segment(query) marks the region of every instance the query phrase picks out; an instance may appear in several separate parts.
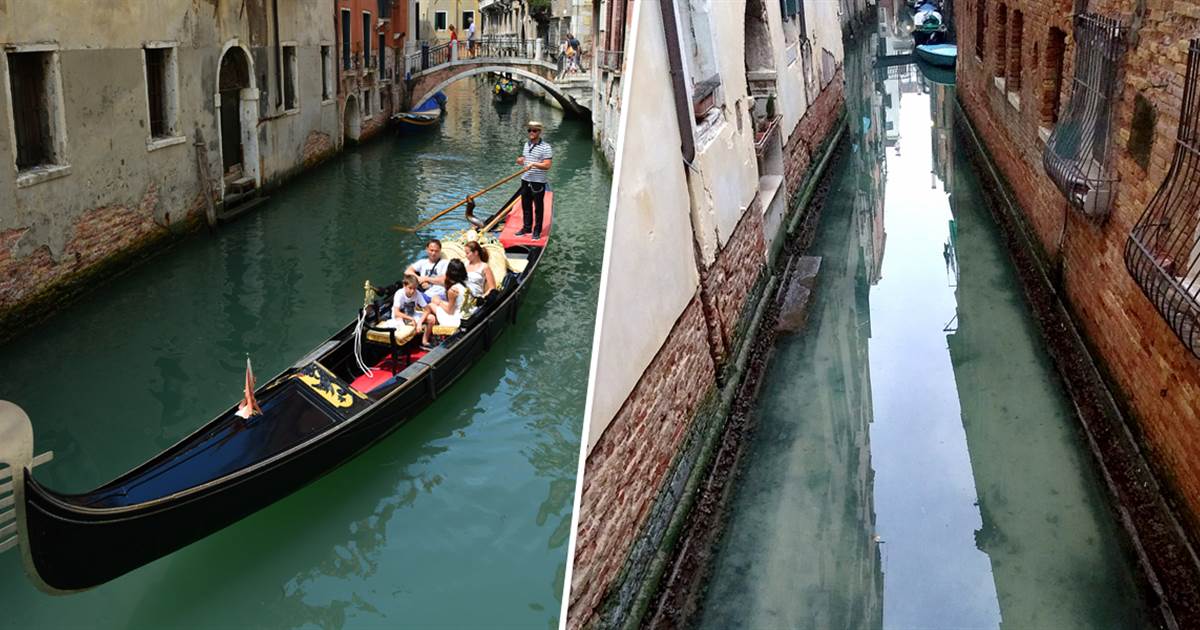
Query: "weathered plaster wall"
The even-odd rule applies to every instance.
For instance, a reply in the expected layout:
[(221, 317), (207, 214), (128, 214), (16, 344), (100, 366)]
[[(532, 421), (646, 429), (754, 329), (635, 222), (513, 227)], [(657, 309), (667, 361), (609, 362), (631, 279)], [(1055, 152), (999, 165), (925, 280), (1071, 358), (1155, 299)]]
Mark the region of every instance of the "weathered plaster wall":
[[(0, 13), (0, 40), (10, 45), (46, 44), (56, 49), (61, 85), (66, 160), (70, 172), (29, 185), (18, 185), (7, 59), (0, 56), (0, 272), (5, 281), (0, 293), (0, 318), (51, 284), (67, 281), (115, 256), (124, 255), (166, 233), (167, 227), (201, 211), (204, 190), (220, 195), (221, 155), (217, 100), (217, 71), (223, 51), (230, 46), (245, 46), (254, 62), (252, 81), (258, 89), (258, 165), (263, 186), (274, 185), (306, 164), (315, 163), (337, 148), (322, 138), (340, 139), (338, 115), (332, 101), (321, 103), (320, 44), (332, 42), (333, 0), (298, 3), (280, 2), (279, 40), (297, 45), (298, 110), (286, 113), (276, 99), (274, 29), (267, 0), (232, 2), (84, 3), (60, 0), (41, 3), (7, 4)], [(175, 44), (178, 70), (176, 143), (159, 146), (150, 139), (143, 46), (157, 41)], [(198, 132), (204, 141), (203, 155), (213, 179), (202, 183), (197, 169), (195, 141)], [(106, 238), (83, 238), (79, 235), (101, 228)]]

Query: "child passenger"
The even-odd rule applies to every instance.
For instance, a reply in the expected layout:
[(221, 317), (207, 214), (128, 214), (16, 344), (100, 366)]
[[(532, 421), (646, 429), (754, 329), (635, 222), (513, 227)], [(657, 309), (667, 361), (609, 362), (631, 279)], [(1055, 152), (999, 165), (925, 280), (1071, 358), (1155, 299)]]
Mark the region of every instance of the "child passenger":
[(420, 330), (420, 322), (416, 316), (418, 312), (423, 311), (428, 304), (428, 298), (420, 290), (420, 283), (418, 277), (413, 274), (405, 274), (402, 288), (396, 292), (393, 302), (392, 311), (392, 318), (409, 324)]

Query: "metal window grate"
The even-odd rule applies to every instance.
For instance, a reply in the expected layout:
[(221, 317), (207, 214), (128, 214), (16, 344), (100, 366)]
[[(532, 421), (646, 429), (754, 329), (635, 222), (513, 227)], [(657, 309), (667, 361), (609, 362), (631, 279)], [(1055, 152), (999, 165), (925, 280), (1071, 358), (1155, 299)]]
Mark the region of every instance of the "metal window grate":
[(1200, 40), (1192, 40), (1189, 49), (1187, 70), (1174, 155), (1171, 166), (1162, 184), (1131, 232), (1125, 246), (1125, 263), (1132, 276), (1187, 348), (1200, 357), (1200, 263)]
[(1043, 162), (1046, 172), (1074, 208), (1092, 219), (1104, 219), (1111, 210), (1115, 178), (1107, 168), (1108, 142), (1112, 100), (1120, 62), (1124, 53), (1127, 27), (1115, 19), (1089, 14), (1076, 17), (1075, 37), (1076, 57), (1071, 93), (1066, 111), (1057, 124), (1046, 146)]

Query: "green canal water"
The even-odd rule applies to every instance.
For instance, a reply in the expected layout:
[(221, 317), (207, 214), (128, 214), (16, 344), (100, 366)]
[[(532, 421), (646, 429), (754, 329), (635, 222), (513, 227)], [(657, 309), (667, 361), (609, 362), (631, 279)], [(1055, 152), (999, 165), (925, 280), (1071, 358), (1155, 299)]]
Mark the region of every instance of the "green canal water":
[[(366, 278), (378, 284), (395, 280), (433, 232), (412, 235), (389, 230), (394, 223), (408, 225), (513, 171), (528, 118), (544, 120), (556, 155), (552, 177), (557, 201), (552, 242), (517, 321), (486, 357), (437, 402), (375, 447), (315, 483), (212, 536), (92, 591), (63, 597), (44, 596), (24, 579), (17, 552), (0, 555), (0, 626), (13, 628), (90, 627), (121, 628), (555, 627), (558, 621), (611, 174), (592, 146), (589, 126), (524, 96), (506, 110), (492, 104), (482, 81), (466, 80), (448, 89), (448, 113), (441, 127), (425, 133), (382, 138), (349, 151), (275, 191), (268, 204), (212, 236), (199, 234), (71, 304), (68, 310), (0, 349), (0, 397), (20, 404), (33, 419), (37, 451), (55, 450), (55, 460), (36, 471), (55, 490), (78, 491), (103, 483), (168, 446), (239, 399), (247, 352), (261, 381), (292, 363), (355, 316)], [(480, 203), (488, 210), (511, 194), (506, 187)]]
[(870, 66), (883, 36), (849, 52), (846, 65), (849, 150), (835, 166), (814, 250), (823, 260), (806, 332), (779, 339), (768, 370), (725, 530), (700, 614), (703, 628), (972, 628), (1042, 629), (1147, 627), (1147, 614), (1134, 580), (1135, 569), (1098, 474), (1046, 351), (951, 121), (955, 88), (931, 83), (913, 65), (878, 71)]

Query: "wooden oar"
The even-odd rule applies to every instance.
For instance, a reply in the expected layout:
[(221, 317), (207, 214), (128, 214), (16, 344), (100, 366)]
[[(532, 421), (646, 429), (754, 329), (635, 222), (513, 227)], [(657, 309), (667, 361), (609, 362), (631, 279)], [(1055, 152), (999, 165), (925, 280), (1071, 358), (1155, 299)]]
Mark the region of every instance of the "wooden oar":
[(512, 174), (501, 179), (473, 194), (468, 196), (459, 202), (437, 213), (433, 216), (411, 227), (399, 226), (392, 226), (394, 230), (406, 232), (415, 232), (423, 228), (436, 221), (445, 215), (478, 197), (523, 174), (527, 169), (524, 168)]
[(497, 214), (490, 218), (486, 226), (480, 230), (481, 233), (485, 233), (495, 228), (496, 224), (507, 216), (516, 205), (516, 200), (519, 195), (519, 193), (512, 197), (506, 205)]

